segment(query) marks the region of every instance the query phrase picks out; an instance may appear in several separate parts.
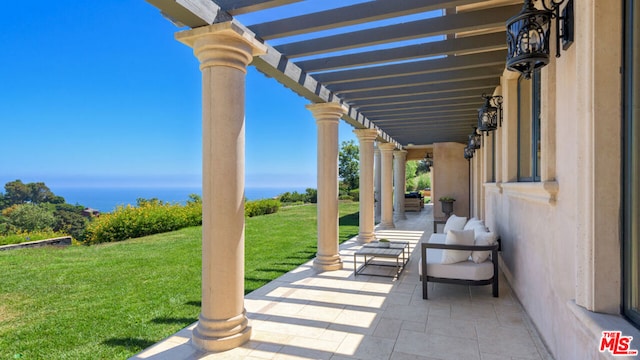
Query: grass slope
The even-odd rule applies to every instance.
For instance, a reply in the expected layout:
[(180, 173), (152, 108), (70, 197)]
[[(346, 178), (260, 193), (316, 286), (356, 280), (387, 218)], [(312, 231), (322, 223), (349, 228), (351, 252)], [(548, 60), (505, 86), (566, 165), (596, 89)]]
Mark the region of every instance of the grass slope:
[[(0, 269), (3, 277), (0, 283), (0, 359), (124, 359), (189, 325), (197, 319), (200, 305), (201, 253), (201, 227), (195, 227), (121, 242), (88, 247), (40, 248), (0, 252)], [(247, 219), (245, 242), (245, 290), (250, 292), (313, 257), (316, 251), (316, 206), (298, 206), (282, 209), (276, 214)], [(358, 203), (345, 203), (340, 205), (340, 242), (344, 241), (358, 233)]]

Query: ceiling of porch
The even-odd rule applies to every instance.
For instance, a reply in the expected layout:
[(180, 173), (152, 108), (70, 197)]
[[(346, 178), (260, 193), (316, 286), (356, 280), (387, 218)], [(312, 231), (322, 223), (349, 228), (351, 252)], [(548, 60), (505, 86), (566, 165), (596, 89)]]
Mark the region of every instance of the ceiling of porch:
[(482, 104), (481, 94), (493, 92), (505, 67), (506, 51), (505, 23), (508, 18), (518, 13), (522, 6), (522, 0), (389, 0), (367, 1), (225, 0), (147, 0), (175, 23), (193, 28), (217, 22), (231, 20), (251, 32), (268, 46), (268, 53), (255, 59), (253, 66), (313, 102), (342, 101), (350, 109), (344, 119), (359, 128), (378, 128), (384, 139), (402, 146), (427, 145), (439, 142), (465, 142), (477, 119), (477, 110)]

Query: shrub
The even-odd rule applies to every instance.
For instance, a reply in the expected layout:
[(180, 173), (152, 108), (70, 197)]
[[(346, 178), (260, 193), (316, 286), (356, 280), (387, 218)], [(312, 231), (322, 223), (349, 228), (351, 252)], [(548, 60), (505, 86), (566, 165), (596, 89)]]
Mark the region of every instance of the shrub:
[(15, 206), (8, 212), (7, 216), (10, 226), (18, 230), (25, 231), (37, 231), (54, 228), (55, 220), (53, 213), (39, 205), (29, 203)]
[(295, 191), (293, 192), (286, 192), (281, 194), (277, 197), (280, 202), (285, 203), (290, 203), (305, 202), (305, 194), (297, 193), (299, 192)]
[(245, 203), (245, 216), (251, 217), (269, 214), (276, 213), (279, 209), (281, 205), (280, 201), (273, 199), (261, 199), (263, 200), (250, 201)]
[(91, 222), (86, 231), (84, 244), (91, 244), (118, 241), (159, 233), (171, 231), (202, 224), (202, 207), (200, 203), (192, 202), (186, 205), (164, 203), (155, 199), (147, 200), (138, 198), (138, 207), (129, 206), (124, 207), (120, 206), (114, 212), (102, 215)]
[(53, 230), (64, 233), (70, 235), (75, 239), (81, 241), (84, 239), (85, 230), (87, 226), (89, 221), (83, 216), (79, 214), (75, 211), (71, 211), (64, 209), (59, 209), (54, 212), (55, 219), (55, 223), (53, 227)]
[(359, 201), (359, 189), (354, 189), (349, 191), (349, 195), (353, 201)]
[(420, 174), (417, 178), (417, 189), (421, 190), (423, 189), (430, 188), (431, 186), (431, 181), (430, 174), (426, 173), (422, 173), (424, 174)]
[(349, 195), (340, 195), (339, 198), (339, 200), (347, 200), (351, 201), (352, 199), (353, 198)]
[(406, 190), (409, 191), (414, 191), (418, 188), (416, 187), (418, 182), (417, 177), (413, 177), (411, 178), (407, 178), (406, 183)]
[(317, 190), (312, 188), (307, 188), (304, 193), (298, 193), (297, 191), (291, 192), (286, 192), (281, 194), (276, 197), (281, 203), (285, 203), (288, 205), (294, 204), (309, 203), (317, 203)]

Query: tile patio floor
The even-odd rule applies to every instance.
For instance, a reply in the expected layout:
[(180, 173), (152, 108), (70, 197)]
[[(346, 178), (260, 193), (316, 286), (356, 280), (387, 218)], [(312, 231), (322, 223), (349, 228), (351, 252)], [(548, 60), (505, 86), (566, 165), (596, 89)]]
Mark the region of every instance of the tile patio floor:
[(396, 230), (377, 230), (376, 235), (393, 240), (409, 241), (412, 252), (409, 263), (398, 279), (353, 274), (353, 252), (361, 247), (353, 238), (340, 246), (344, 270), (315, 274), (309, 262), (288, 273), (246, 296), (245, 305), (253, 332), (251, 341), (241, 347), (225, 352), (207, 355), (198, 352), (188, 344), (194, 324), (135, 356), (130, 359), (208, 359), (361, 359), (365, 360), (386, 359), (398, 360), (443, 359), (465, 360), (470, 359), (551, 359), (536, 331), (503, 277), (500, 278), (500, 298), (491, 297), (491, 286), (474, 287), (429, 283), (429, 300), (423, 300), (417, 270), (419, 251), (413, 251), (420, 239), (428, 239), (432, 231), (432, 207), (426, 206), (420, 213), (408, 212), (406, 220), (396, 221)]

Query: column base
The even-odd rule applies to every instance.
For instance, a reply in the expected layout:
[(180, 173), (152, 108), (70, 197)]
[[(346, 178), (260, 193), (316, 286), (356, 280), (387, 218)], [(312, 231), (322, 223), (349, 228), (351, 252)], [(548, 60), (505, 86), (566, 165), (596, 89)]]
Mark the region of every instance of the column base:
[(371, 232), (366, 232), (368, 233), (360, 233), (358, 236), (357, 241), (362, 244), (369, 243), (375, 240), (376, 240), (376, 238), (375, 233)]
[(382, 230), (389, 229), (395, 229), (395, 224), (393, 222), (385, 223), (384, 222), (380, 224), (378, 228)]
[(317, 256), (313, 263), (313, 267), (316, 271), (320, 272), (341, 270), (343, 268), (343, 264), (341, 259), (339, 255), (333, 256)]
[(205, 319), (201, 314), (197, 325), (192, 332), (192, 343), (197, 349), (207, 352), (220, 352), (230, 350), (239, 347), (250, 340), (252, 329), (248, 324), (248, 320), (244, 312), (242, 315), (226, 320), (215, 320)]

